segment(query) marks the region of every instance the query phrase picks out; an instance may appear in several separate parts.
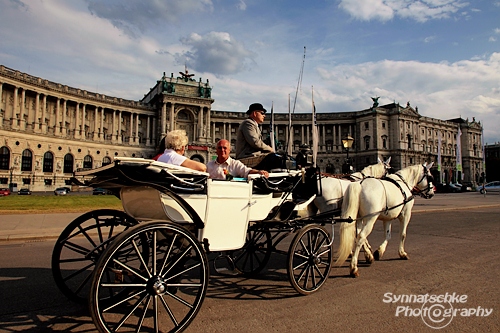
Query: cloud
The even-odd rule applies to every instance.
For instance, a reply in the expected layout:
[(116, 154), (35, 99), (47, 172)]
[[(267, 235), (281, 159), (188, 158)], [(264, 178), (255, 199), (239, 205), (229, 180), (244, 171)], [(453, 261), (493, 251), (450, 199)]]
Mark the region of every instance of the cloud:
[(180, 39), (183, 44), (190, 47), (190, 50), (176, 56), (178, 62), (182, 63), (186, 60), (190, 67), (200, 71), (221, 75), (235, 74), (241, 72), (246, 69), (246, 64), (251, 61), (256, 57), (255, 53), (245, 48), (244, 44), (234, 39), (228, 32), (216, 32), (212, 31), (202, 36), (196, 33), (193, 33), (187, 37)]
[(418, 22), (424, 22), (429, 20), (449, 18), (463, 8), (469, 5), (461, 0), (422, 0), (418, 1), (410, 0), (341, 0), (339, 7), (355, 18), (363, 21), (378, 20), (383, 22), (391, 20), (395, 17), (406, 18), (412, 19)]
[(237, 5), (237, 8), (240, 10), (244, 11), (248, 8), (247, 7), (246, 3), (242, 0), (240, 0)]
[(137, 37), (138, 33), (142, 33), (158, 24), (178, 22), (183, 17), (189, 13), (201, 11), (209, 11), (213, 10), (213, 5), (211, 0), (184, 0), (180, 1), (176, 0), (147, 1), (143, 0), (129, 0), (125, 1), (119, 0), (109, 0), (105, 2), (97, 0), (85, 0), (88, 5), (88, 9), (92, 14), (110, 21), (114, 26), (123, 31), (130, 36)]

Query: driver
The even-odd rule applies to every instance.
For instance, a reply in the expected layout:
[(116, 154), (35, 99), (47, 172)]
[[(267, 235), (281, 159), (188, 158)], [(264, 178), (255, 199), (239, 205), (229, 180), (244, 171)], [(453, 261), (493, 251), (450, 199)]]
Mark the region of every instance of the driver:
[[(263, 142), (259, 125), (264, 122), (266, 110), (260, 103), (252, 103), (246, 112), (248, 118), (242, 122), (237, 131), (236, 148), (236, 159), (243, 159), (242, 162), (247, 165), (256, 169), (260, 169), (269, 170), (282, 167), (282, 162), (278, 156), (274, 152), (273, 148)], [(256, 164), (253, 160), (257, 160)]]

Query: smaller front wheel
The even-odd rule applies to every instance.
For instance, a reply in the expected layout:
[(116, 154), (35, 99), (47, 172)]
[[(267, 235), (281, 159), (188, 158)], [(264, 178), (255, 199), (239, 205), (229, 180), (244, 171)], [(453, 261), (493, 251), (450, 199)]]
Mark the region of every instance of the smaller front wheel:
[(289, 247), (288, 258), (287, 262), (289, 281), (296, 291), (303, 295), (308, 295), (319, 289), (326, 281), (329, 275), (333, 259), (332, 252), (332, 248), (329, 234), (323, 227), (312, 224), (303, 228), (297, 233)]

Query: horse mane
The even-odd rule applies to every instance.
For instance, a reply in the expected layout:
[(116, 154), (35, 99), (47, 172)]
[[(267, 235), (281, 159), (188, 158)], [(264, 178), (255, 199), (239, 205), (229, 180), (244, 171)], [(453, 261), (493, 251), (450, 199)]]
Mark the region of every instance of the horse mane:
[(419, 165), (415, 165), (409, 166), (400, 170), (396, 172), (410, 187), (410, 189), (414, 187), (418, 181), (418, 179), (420, 176), (419, 172), (421, 167), (420, 163)]

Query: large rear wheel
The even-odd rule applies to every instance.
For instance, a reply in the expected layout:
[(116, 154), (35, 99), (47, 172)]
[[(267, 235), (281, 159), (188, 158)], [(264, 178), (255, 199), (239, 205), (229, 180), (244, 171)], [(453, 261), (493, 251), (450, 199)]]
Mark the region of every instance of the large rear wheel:
[(246, 241), (243, 248), (236, 250), (232, 252), (232, 258), (236, 269), (244, 275), (249, 276), (259, 273), (267, 264), (270, 258), (272, 250), (272, 240), (270, 232), (268, 228), (264, 228), (258, 225), (254, 225), (249, 227), (247, 232)]
[[(97, 264), (91, 284), (89, 303), (92, 318), (99, 332), (151, 331), (156, 332), (176, 332), (184, 330), (195, 317), (201, 306), (207, 291), (209, 273), (207, 256), (198, 240), (187, 230), (181, 226), (162, 221), (155, 221), (140, 224), (119, 235), (102, 256)], [(144, 239), (148, 240), (148, 256), (144, 256), (142, 246)]]
[(311, 224), (299, 230), (290, 244), (287, 263), (289, 280), (296, 291), (303, 295), (307, 295), (312, 293), (319, 289), (326, 281), (329, 275), (333, 259), (332, 252), (332, 248), (328, 232), (322, 227), (317, 225)]
[(79, 303), (83, 303), (87, 302), (90, 288), (90, 279), (96, 263), (100, 256), (110, 243), (117, 235), (138, 223), (135, 219), (129, 216), (122, 211), (107, 209), (101, 209), (86, 213), (78, 217), (74, 220), (63, 230), (55, 244), (52, 255), (52, 272), (56, 284), (63, 294), (71, 300)]

